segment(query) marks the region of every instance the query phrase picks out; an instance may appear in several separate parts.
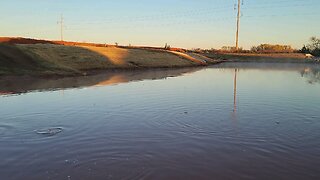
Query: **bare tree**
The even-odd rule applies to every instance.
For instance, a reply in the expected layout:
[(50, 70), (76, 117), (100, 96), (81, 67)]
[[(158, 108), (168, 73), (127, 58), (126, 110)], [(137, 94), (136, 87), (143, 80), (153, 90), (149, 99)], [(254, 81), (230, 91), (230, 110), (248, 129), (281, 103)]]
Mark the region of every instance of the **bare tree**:
[(320, 56), (320, 39), (316, 37), (311, 37), (310, 39), (310, 43), (306, 46), (309, 51), (314, 55), (316, 56)]

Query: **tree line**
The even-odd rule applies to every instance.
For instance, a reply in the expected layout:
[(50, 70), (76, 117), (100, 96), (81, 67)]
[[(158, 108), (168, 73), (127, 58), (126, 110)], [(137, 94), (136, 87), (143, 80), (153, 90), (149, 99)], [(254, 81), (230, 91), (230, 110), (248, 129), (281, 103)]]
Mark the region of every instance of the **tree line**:
[(291, 48), (293, 47), (289, 45), (269, 44), (259, 44), (261, 45), (251, 47), (250, 50), (244, 50), (243, 48), (239, 48), (238, 50), (233, 46), (224, 46), (220, 49), (218, 50), (214, 49), (208, 50), (207, 51), (213, 52), (217, 52), (238, 53), (236, 52), (243, 53), (302, 53), (311, 54), (314, 56), (320, 56), (320, 38), (315, 37), (311, 37), (308, 44), (304, 45), (301, 49), (297, 49)]
[(301, 50), (299, 51), (302, 53), (309, 53), (315, 56), (320, 56), (320, 39), (316, 37), (311, 37), (309, 41), (309, 44), (303, 46)]

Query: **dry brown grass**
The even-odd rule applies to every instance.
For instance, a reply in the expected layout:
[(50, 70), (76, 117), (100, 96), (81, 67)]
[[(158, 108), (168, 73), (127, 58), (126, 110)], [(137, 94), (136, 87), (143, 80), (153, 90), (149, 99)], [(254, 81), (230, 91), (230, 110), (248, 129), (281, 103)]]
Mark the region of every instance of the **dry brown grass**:
[(70, 69), (76, 71), (86, 70), (91, 69), (95, 69), (111, 67), (114, 65), (106, 59), (107, 58), (84, 48), (82, 48), (71, 46), (54, 45), (48, 44), (35, 44), (33, 45), (17, 45), (18, 48), (32, 56), (36, 59), (43, 61), (49, 62), (63, 69)]
[(256, 53), (234, 53), (233, 55), (241, 56), (254, 57), (262, 57), (279, 58), (291, 58), (304, 59), (305, 57), (305, 55), (301, 53), (260, 53), (262, 54)]
[(201, 65), (201, 62), (191, 60), (184, 56), (180, 56), (165, 51), (155, 50), (133, 49), (127, 49), (115, 47), (105, 47), (83, 46), (68, 46), (48, 44), (19, 44), (17, 47), (34, 58), (54, 64), (58, 67), (76, 71), (96, 69), (117, 68), (126, 68), (149, 67), (171, 67), (188, 66)]
[(300, 53), (271, 53), (267, 54), (249, 53), (211, 53), (207, 54), (203, 54), (203, 55), (213, 59), (224, 60), (222, 61), (251, 62), (265, 62), (284, 63), (307, 63), (312, 62), (312, 60), (306, 59), (304, 54)]
[(202, 57), (190, 55), (179, 49), (174, 49), (181, 51), (180, 53), (172, 51), (166, 51), (161, 48), (143, 47), (118, 47), (110, 45), (89, 43), (67, 42), (52, 41), (21, 38), (0, 38), (0, 75), (19, 74), (42, 74), (46, 75), (57, 74), (61, 75), (78, 74), (82, 74), (88, 71), (103, 69), (115, 69), (120, 68), (124, 69), (143, 68), (153, 68), (164, 67), (168, 68), (206, 65), (206, 63)]

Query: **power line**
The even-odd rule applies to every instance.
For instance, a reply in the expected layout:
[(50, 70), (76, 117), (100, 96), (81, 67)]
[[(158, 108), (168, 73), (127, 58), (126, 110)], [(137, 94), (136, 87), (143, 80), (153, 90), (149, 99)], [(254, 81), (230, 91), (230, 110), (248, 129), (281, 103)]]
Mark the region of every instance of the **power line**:
[[(188, 25), (198, 23), (196, 24), (206, 23), (204, 24), (210, 23), (224, 21), (222, 22), (227, 22), (227, 21), (231, 23), (234, 18), (235, 17), (229, 16), (223, 16), (225, 17), (216, 18), (204, 19), (200, 19), (184, 21), (174, 22), (160, 23), (150, 24), (150, 23), (143, 25), (145, 24), (141, 24), (138, 26), (133, 24), (129, 24), (118, 26), (114, 26), (113, 29), (134, 29), (153, 28), (167, 28), (171, 26), (172, 25)], [(286, 13), (278, 14), (280, 13), (272, 14), (248, 15), (240, 16), (242, 20), (247, 19), (263, 18), (284, 17), (291, 17), (289, 16), (298, 17), (306, 17), (311, 16), (320, 15), (320, 13), (318, 12), (310, 12), (308, 13)], [(94, 28), (98, 28), (98, 27), (87, 26), (85, 27), (80, 27), (70, 28), (67, 30), (73, 31), (90, 30), (94, 30)], [(99, 29), (100, 28), (102, 28), (106, 25), (104, 23), (100, 23)]]
[[(267, 5), (280, 4), (291, 3), (289, 4), (294, 3), (314, 3), (318, 1), (316, 0), (281, 0), (283, 1), (277, 0), (276, 2), (272, 1), (264, 2), (259, 2), (259, 5)], [(250, 3), (250, 2), (249, 0), (247, 5), (251, 4)]]
[[(291, 14), (286, 13), (278, 14), (280, 13), (274, 14), (256, 15), (244, 16), (244, 18), (265, 18), (282, 17), (294, 17), (298, 16), (303, 17), (311, 16), (320, 15), (320, 13), (318, 12), (309, 12), (307, 13), (289, 13)], [(315, 18), (317, 18), (316, 16)]]
[[(70, 25), (75, 26), (81, 26), (84, 24), (89, 25), (104, 24), (108, 23), (108, 24), (112, 23), (116, 24), (121, 23), (123, 23), (123, 21), (138, 22), (142, 22), (159, 20), (170, 19), (170, 20), (175, 19), (180, 19), (188, 17), (190, 18), (203, 15), (211, 15), (215, 14), (218, 15), (218, 13), (226, 13), (228, 9), (229, 10), (233, 9), (229, 7), (221, 7), (219, 8), (211, 8), (195, 10), (188, 10), (184, 12), (168, 13), (164, 13), (145, 16), (131, 17), (133, 16), (123, 17), (118, 17), (106, 19), (95, 20), (88, 22), (87, 21), (75, 22)], [(241, 11), (245, 9), (249, 9), (249, 8), (254, 10), (258, 9), (275, 8), (283, 8), (309, 6), (314, 6), (314, 4), (301, 4), (279, 5), (279, 3), (269, 3), (266, 5), (247, 6), (244, 8), (241, 7)], [(287, 1), (281, 1), (284, 2), (289, 2)], [(295, 1), (298, 2), (302, 2), (300, 1)], [(240, 12), (240, 16), (241, 18), (241, 14)], [(237, 9), (236, 6), (235, 9)]]
[[(221, 21), (225, 22), (230, 20), (230, 23), (235, 18), (231, 16), (229, 17), (225, 17), (206, 19), (200, 19), (184, 21), (175, 22), (157, 23), (156, 22), (153, 24), (148, 23), (144, 23), (137, 25), (133, 24), (129, 24), (117, 26), (114, 26), (113, 29), (134, 29), (153, 28), (167, 28), (172, 26), (173, 25), (182, 25), (199, 24), (204, 23), (217, 22)], [(97, 28), (99, 27), (85, 26), (87, 27), (82, 27), (70, 28), (67, 30), (89, 30), (93, 30), (93, 28)], [(103, 24), (100, 24), (99, 28), (104, 28), (105, 26), (105, 24), (101, 23)]]
[(292, 4), (288, 5), (284, 4), (276, 4), (272, 5), (274, 4), (262, 5), (264, 6), (259, 5), (251, 6), (246, 6), (248, 7), (243, 9), (258, 9), (262, 8), (260, 9), (273, 8), (283, 8), (298, 7), (303, 7), (314, 6), (314, 4), (312, 3), (306, 4), (308, 3), (304, 3), (302, 4)]
[(72, 23), (72, 25), (79, 25), (83, 23), (90, 24), (110, 23), (117, 23), (123, 21), (136, 21), (134, 22), (141, 21), (145, 21), (160, 20), (165, 19), (180, 18), (200, 15), (213, 14), (220, 12), (226, 12), (226, 10), (231, 10), (233, 9), (229, 7), (231, 6), (225, 6), (221, 7), (209, 8), (194, 10), (189, 10), (177, 12), (167, 13), (156, 14), (143, 16), (135, 16), (137, 17), (131, 16), (126, 16), (122, 17), (116, 16), (118, 17), (104, 19), (96, 20), (91, 20), (88, 22), (84, 21)]

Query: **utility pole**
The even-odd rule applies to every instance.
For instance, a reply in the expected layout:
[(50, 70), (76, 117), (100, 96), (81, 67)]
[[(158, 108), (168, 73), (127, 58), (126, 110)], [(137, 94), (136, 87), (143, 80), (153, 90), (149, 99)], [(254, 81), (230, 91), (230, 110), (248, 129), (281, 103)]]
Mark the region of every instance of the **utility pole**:
[(59, 23), (61, 27), (60, 28), (60, 32), (61, 42), (63, 42), (63, 35), (64, 21), (63, 14), (61, 14), (61, 18), (59, 22), (58, 20), (58, 25)]
[(237, 11), (238, 9), (237, 18), (237, 23), (236, 38), (236, 51), (240, 50), (239, 49), (239, 35), (240, 23), (241, 9), (241, 0), (238, 0), (238, 6)]

